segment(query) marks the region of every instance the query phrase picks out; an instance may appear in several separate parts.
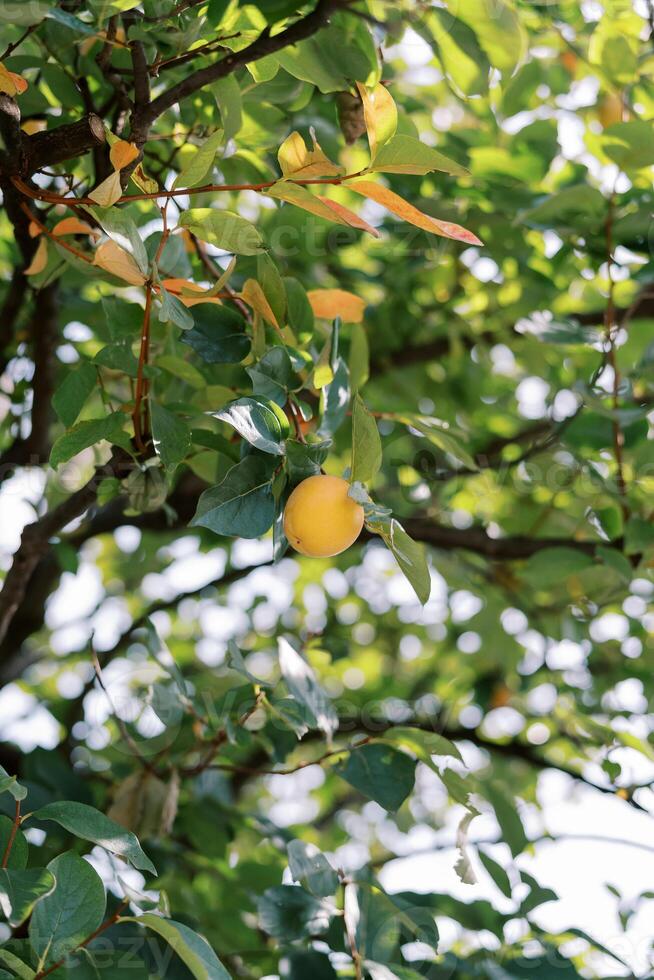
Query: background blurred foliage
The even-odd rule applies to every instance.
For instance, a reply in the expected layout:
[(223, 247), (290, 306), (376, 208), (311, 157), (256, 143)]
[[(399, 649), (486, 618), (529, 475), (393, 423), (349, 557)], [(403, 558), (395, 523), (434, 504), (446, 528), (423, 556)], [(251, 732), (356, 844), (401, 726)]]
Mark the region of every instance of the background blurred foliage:
[[(354, 174), (370, 157), (353, 82), (385, 83), (399, 107), (398, 133), (418, 138), (469, 169), (467, 176), (386, 174), (383, 182), (429, 215), (463, 225), (483, 241), (483, 248), (434, 237), (339, 185), (328, 194), (379, 228), (379, 240), (248, 191), (229, 196), (228, 207), (256, 225), (280, 274), (305, 290), (339, 287), (366, 301), (364, 322), (342, 327), (340, 348), (378, 421), (384, 459), (373, 492), (430, 551), (432, 598), (422, 607), (389, 552), (367, 537), (337, 559), (286, 557), (271, 567), (271, 542), (234, 541), (188, 525), (201, 489), (222, 479), (240, 456), (228, 426), (203, 415), (253, 387), (242, 363), (209, 363), (186, 345), (173, 324), (152, 321), (152, 385), (163, 405), (192, 429), (180, 465), (140, 473), (126, 505), (117, 477), (107, 477), (90, 512), (52, 538), (0, 651), (2, 705), (19, 704), (35, 732), (0, 718), (3, 766), (27, 786), (29, 811), (61, 799), (90, 803), (139, 835), (160, 876), (145, 879), (96, 847), (91, 859), (108, 887), (110, 912), (125, 892), (116, 875), (149, 892), (159, 912), (202, 933), (234, 977), (501, 978), (598, 976), (635, 967), (598, 957), (602, 937), (542, 931), (537, 909), (557, 896), (529, 876), (524, 861), (545, 837), (538, 777), (548, 768), (568, 774), (571, 794), (588, 784), (645, 812), (652, 807), (652, 516), (653, 278), (651, 252), (654, 68), (651, 5), (454, 1), (439, 5), (371, 0), (344, 7), (315, 35), (202, 88), (158, 115), (142, 148), (148, 178), (168, 187), (219, 124), (230, 141), (213, 174), (216, 183), (253, 184), (277, 179), (276, 150), (291, 131), (315, 132), (325, 154)], [(9, 207), (0, 220), (3, 368), (0, 434), (4, 510), (25, 485), (38, 514), (68, 498), (109, 454), (92, 446), (56, 470), (48, 466), (50, 447), (68, 422), (52, 416), (50, 400), (76, 367), (94, 363), (80, 420), (132, 403), (142, 314), (140, 291), (82, 268), (54, 247), (10, 323), (9, 310), (24, 257)], [(30, 82), (18, 99), (24, 133), (74, 123), (94, 108), (115, 135), (130, 141), (131, 40), (144, 43), (154, 93), (311, 13), (311, 6), (276, 2), (36, 2), (0, 5), (5, 68)], [(463, 879), (493, 880), (497, 901), (431, 893), (385, 894), (378, 875), (417, 835), (450, 829)], [(100, 965), (101, 945), (90, 943), (90, 966), (72, 951), (57, 977), (88, 968), (90, 976), (221, 977), (220, 969), (160, 960), (165, 941), (123, 922), (101, 938), (138, 937), (137, 966)], [(105, 146), (33, 176), (33, 187), (84, 194), (111, 171)], [(45, 421), (37, 430), (40, 298), (57, 288)], [(67, 847), (84, 854), (90, 846), (36, 817), (29, 866), (41, 869)], [(33, 976), (36, 963), (20, 930), (2, 932), (0, 976)], [(168, 276), (210, 283), (199, 257), (175, 236), (159, 262)], [(137, 201), (128, 207), (152, 260), (162, 229), (153, 201)], [(351, 429), (343, 424), (323, 465), (337, 476), (351, 464)], [(231, 285), (277, 280), (256, 257), (239, 256)], [(290, 636), (309, 667), (304, 687), (277, 651), (279, 637)], [(316, 358), (329, 330), (311, 316), (299, 338)], [(224, 194), (189, 197), (190, 207), (223, 207)], [(438, 948), (436, 926), (458, 924), (447, 951)], [(466, 846), (467, 814), (486, 828)], [(418, 415), (442, 420), (450, 428), (421, 430)], [(651, 893), (621, 912), (623, 928)], [(40, 217), (64, 218), (67, 210), (47, 204)], [(297, 841), (320, 848), (332, 866), (306, 852)], [(15, 803), (7, 789), (0, 806), (11, 819)], [(226, 268), (225, 252), (209, 248), (213, 261)], [(92, 645), (102, 666), (99, 684), (90, 655)], [(185, 54), (222, 38), (191, 60)]]

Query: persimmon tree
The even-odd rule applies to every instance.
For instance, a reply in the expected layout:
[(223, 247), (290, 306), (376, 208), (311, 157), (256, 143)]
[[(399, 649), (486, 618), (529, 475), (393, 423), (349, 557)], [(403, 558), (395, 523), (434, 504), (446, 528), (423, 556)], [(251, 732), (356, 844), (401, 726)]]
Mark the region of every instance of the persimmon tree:
[[(651, 23), (629, 5), (609, 4), (602, 16), (573, 4), (322, 0), (305, 4), (227, 0), (30, 0), (0, 4), (0, 187), (2, 191), (0, 465), (3, 535), (11, 540), (17, 494), (34, 506), (6, 564), (0, 596), (0, 685), (46, 713), (53, 747), (23, 752), (8, 728), (0, 757), (0, 977), (336, 977), (357, 978), (591, 976), (612, 956), (620, 972), (637, 968), (579, 928), (551, 934), (539, 914), (557, 895), (529, 872), (529, 856), (552, 835), (533, 836), (541, 773), (556, 769), (576, 791), (643, 812), (652, 806), (651, 784), (634, 774), (654, 760), (651, 730), (652, 448), (650, 205), (653, 164)], [(384, 870), (416, 825), (452, 830), (452, 865), (471, 892), (467, 902), (426, 882), (402, 893), (385, 888)], [(442, 917), (457, 923), (458, 939), (443, 950), (437, 930)], [(475, 895), (479, 879), (492, 881), (499, 903)]]

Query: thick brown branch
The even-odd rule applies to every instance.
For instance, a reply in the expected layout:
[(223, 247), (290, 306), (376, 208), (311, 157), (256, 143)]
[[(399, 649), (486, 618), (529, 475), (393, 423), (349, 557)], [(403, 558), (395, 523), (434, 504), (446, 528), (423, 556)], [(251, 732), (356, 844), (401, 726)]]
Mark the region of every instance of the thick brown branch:
[[(540, 538), (518, 535), (493, 538), (481, 527), (474, 527), (462, 529), (450, 527), (437, 523), (427, 518), (410, 518), (403, 521), (403, 526), (412, 537), (436, 548), (449, 551), (459, 549), (468, 550), (493, 560), (524, 560), (545, 549), (555, 547), (563, 547), (579, 551), (590, 556), (594, 556), (597, 546), (603, 543), (569, 538)], [(620, 542), (613, 542), (613, 546), (620, 546)]]
[(44, 167), (49, 167), (80, 156), (105, 143), (106, 139), (104, 125), (100, 117), (92, 112), (79, 121), (34, 134), (23, 140), (23, 159), (20, 171), (23, 176), (27, 176)]
[(14, 556), (12, 565), (5, 578), (0, 596), (0, 642), (4, 639), (11, 623), (25, 596), (30, 579), (40, 560), (48, 550), (51, 538), (72, 521), (83, 514), (95, 501), (100, 480), (104, 475), (113, 474), (126, 462), (124, 452), (116, 451), (106, 466), (98, 468), (87, 484), (37, 521), (26, 526), (23, 532), (20, 545)]
[(52, 399), (56, 377), (56, 348), (58, 341), (57, 306), (57, 284), (52, 284), (43, 288), (36, 294), (30, 328), (34, 367), (32, 386), (31, 430), (27, 438), (15, 442), (0, 458), (0, 483), (9, 475), (11, 467), (23, 465), (40, 465), (46, 462), (49, 451), (49, 428), (52, 411)]

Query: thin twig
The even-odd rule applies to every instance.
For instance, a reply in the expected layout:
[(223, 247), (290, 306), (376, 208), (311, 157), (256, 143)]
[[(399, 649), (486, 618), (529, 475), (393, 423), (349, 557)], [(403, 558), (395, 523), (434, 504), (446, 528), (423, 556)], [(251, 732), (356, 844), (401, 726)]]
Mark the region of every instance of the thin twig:
[(134, 405), (132, 416), (134, 427), (135, 442), (140, 452), (145, 452), (145, 446), (143, 439), (146, 428), (143, 424), (145, 420), (141, 418), (141, 411), (146, 389), (144, 374), (149, 357), (150, 325), (153, 288), (149, 281), (146, 285), (146, 296), (137, 372), (136, 389)]
[(143, 768), (154, 775), (158, 775), (155, 768), (142, 754), (137, 744), (129, 732), (125, 723), (118, 713), (114, 702), (104, 680), (100, 663), (96, 651), (92, 649), (92, 659), (94, 671), (99, 685), (107, 699), (122, 735), (135, 757)]
[[(119, 204), (140, 200), (154, 200), (164, 198), (174, 198), (184, 195), (193, 195), (201, 193), (236, 192), (246, 191), (263, 192), (278, 183), (278, 179), (258, 183), (226, 184), (219, 185), (211, 184), (196, 187), (161, 190), (154, 192), (123, 195), (114, 203)], [(11, 179), (15, 187), (30, 199), (68, 206), (75, 204), (93, 205), (95, 202), (88, 195), (73, 199), (45, 190), (30, 187), (20, 178), (14, 175)], [(362, 175), (364, 171), (358, 171), (354, 173), (325, 178), (300, 178), (287, 181), (301, 186), (322, 185), (330, 185), (337, 186)]]
[(3, 61), (12, 54), (12, 52), (20, 46), (27, 38), (34, 31), (44, 22), (42, 21), (37, 22), (37, 23), (30, 25), (18, 40), (8, 45), (4, 52), (0, 56), (0, 61)]
[(95, 930), (70, 951), (64, 957), (57, 961), (45, 970), (41, 970), (34, 976), (34, 980), (41, 980), (59, 969), (71, 955), (81, 949), (86, 947), (96, 938), (116, 923), (129, 903), (125, 898), (119, 905), (113, 915), (106, 920)]
[(7, 843), (3, 855), (1, 865), (3, 869), (7, 868), (8, 863), (19, 826), (21, 822), (21, 801), (16, 799), (15, 806), (15, 816)]
[(627, 499), (627, 487), (624, 472), (623, 450), (624, 446), (624, 435), (617, 414), (619, 410), (619, 397), (620, 377), (615, 350), (615, 330), (614, 281), (612, 272), (613, 252), (613, 226), (615, 203), (615, 190), (609, 198), (607, 216), (605, 225), (606, 257), (608, 285), (608, 293), (604, 324), (605, 328), (605, 340), (608, 346), (607, 360), (612, 369), (613, 375), (613, 381), (612, 402), (614, 415), (612, 421), (613, 446), (617, 472), (617, 479), (618, 491), (622, 499), (621, 504), (623, 516), (626, 522), (629, 516), (629, 507)]

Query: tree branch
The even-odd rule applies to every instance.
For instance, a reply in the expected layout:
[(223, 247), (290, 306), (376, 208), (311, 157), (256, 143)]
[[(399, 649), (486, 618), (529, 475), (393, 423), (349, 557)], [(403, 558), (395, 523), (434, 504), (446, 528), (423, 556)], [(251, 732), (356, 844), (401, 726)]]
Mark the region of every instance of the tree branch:
[(0, 484), (10, 473), (12, 467), (24, 465), (40, 465), (46, 462), (50, 447), (49, 430), (52, 411), (52, 399), (56, 377), (56, 348), (58, 341), (57, 304), (57, 283), (42, 288), (36, 295), (30, 326), (34, 367), (34, 374), (31, 385), (33, 398), (31, 412), (31, 427), (29, 435), (24, 440), (17, 440), (0, 458)]
[(70, 159), (76, 158), (104, 144), (106, 140), (104, 124), (100, 117), (94, 113), (90, 113), (78, 121), (34, 134), (23, 139), (23, 160), (19, 172), (26, 177), (43, 167), (56, 165)]
[(151, 102), (145, 117), (149, 124), (164, 112), (178, 102), (206, 86), (232, 73), (237, 69), (309, 37), (328, 24), (329, 16), (339, 7), (337, 0), (320, 0), (313, 11), (278, 34), (271, 36), (265, 29), (258, 38), (241, 51), (231, 53), (215, 64), (198, 70), (164, 92)]
[(20, 545), (14, 556), (12, 565), (5, 578), (0, 596), (0, 642), (4, 639), (14, 616), (24, 598), (31, 576), (43, 555), (49, 550), (50, 538), (76, 518), (82, 515), (95, 501), (99, 484), (102, 478), (108, 475), (115, 475), (116, 471), (129, 459), (121, 450), (116, 450), (108, 463), (104, 466), (98, 468), (88, 483), (38, 520), (26, 526), (23, 532)]

